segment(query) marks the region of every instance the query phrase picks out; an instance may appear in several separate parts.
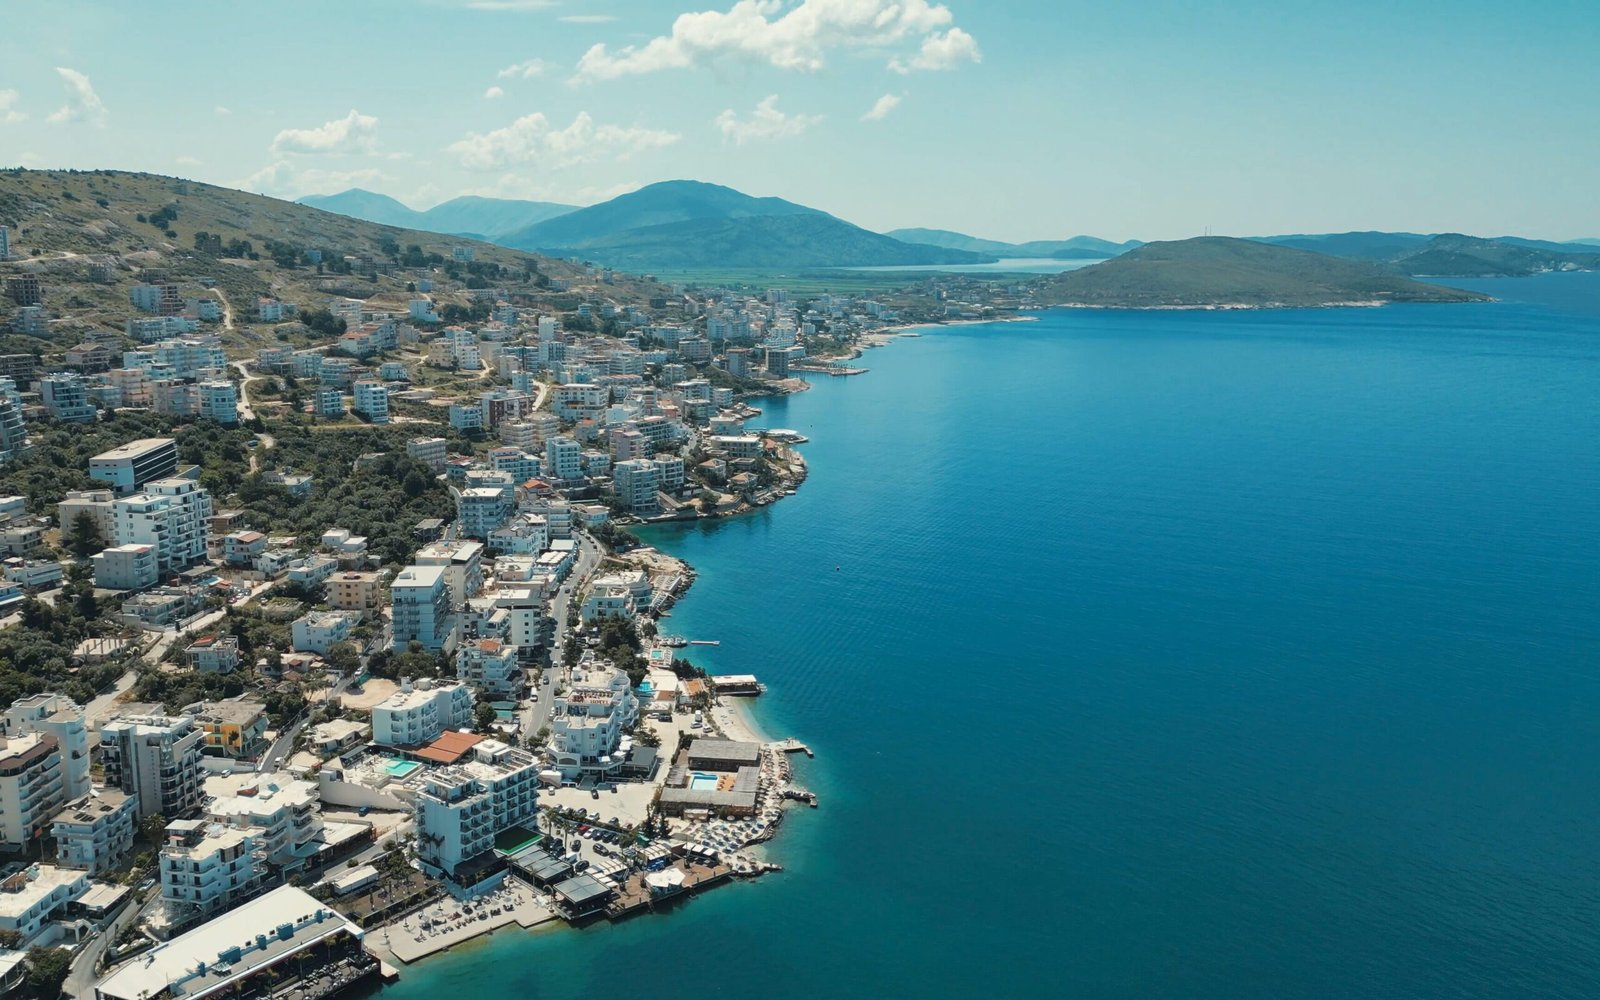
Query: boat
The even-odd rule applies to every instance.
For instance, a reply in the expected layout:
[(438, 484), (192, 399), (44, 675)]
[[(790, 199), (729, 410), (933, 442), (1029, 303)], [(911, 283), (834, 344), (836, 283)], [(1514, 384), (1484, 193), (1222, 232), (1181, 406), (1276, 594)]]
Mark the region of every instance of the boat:
[(659, 641), (661, 645), (671, 648), (681, 648), (689, 644), (687, 639), (681, 636), (673, 635), (661, 636)]

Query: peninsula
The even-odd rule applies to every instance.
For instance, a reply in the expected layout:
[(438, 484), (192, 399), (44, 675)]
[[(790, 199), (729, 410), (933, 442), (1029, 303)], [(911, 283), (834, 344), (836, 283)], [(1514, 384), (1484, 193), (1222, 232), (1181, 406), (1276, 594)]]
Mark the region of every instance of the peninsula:
[(1146, 244), (1109, 260), (1045, 280), (1036, 294), (1043, 304), (1113, 308), (1265, 308), (1373, 305), (1394, 302), (1467, 302), (1487, 299), (1479, 293), (1422, 283), (1377, 264), (1237, 238), (1203, 237)]

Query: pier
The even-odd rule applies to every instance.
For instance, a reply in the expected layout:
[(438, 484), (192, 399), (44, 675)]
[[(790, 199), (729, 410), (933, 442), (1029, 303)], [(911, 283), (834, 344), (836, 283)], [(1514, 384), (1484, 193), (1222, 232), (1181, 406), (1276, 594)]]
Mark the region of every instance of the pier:
[(795, 738), (791, 737), (771, 744), (774, 748), (783, 753), (803, 753), (809, 758), (814, 758), (814, 752), (808, 745)]

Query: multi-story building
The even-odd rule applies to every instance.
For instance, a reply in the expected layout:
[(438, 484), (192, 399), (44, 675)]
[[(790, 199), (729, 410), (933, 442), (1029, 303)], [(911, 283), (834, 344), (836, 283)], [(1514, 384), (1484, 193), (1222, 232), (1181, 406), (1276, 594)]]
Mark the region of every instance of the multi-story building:
[(470, 538), (487, 539), (494, 530), (501, 526), (516, 508), (514, 493), (503, 487), (484, 486), (461, 489), (457, 495), (458, 526), (462, 535)]
[(353, 384), (353, 409), (374, 424), (386, 424), (390, 421), (388, 390), (381, 382), (362, 380)]
[(231, 635), (206, 635), (197, 639), (185, 649), (185, 661), (190, 668), (203, 673), (230, 673), (237, 669), (240, 661), (238, 638)]
[(686, 472), (683, 457), (675, 455), (657, 455), (652, 460), (658, 475), (658, 489), (670, 495), (675, 495), (682, 491), (686, 482)]
[(105, 783), (137, 798), (139, 820), (155, 815), (174, 817), (184, 815), (199, 806), (203, 798), (201, 750), (205, 735), (192, 717), (145, 716), (116, 716), (99, 726)]
[(580, 619), (586, 624), (611, 619), (633, 620), (638, 609), (631, 589), (625, 585), (602, 578), (593, 583), (581, 606)]
[(51, 834), (56, 844), (56, 862), (62, 867), (82, 870), (92, 876), (118, 867), (132, 848), (137, 822), (137, 803), (134, 798), (115, 788), (103, 788), (70, 802), (52, 818)]
[(531, 753), (488, 739), (474, 747), (469, 761), (431, 771), (416, 798), (418, 856), (426, 866), (446, 875), (454, 875), (463, 863), (492, 851), (497, 835), (517, 825), (533, 826), (537, 813), (538, 766)]
[(357, 612), (365, 618), (383, 605), (384, 574), (378, 571), (346, 571), (336, 573), (327, 581), (327, 602), (331, 608)]
[(144, 492), (116, 500), (113, 507), (114, 539), (118, 545), (145, 544), (154, 546), (162, 572), (183, 568), (206, 559), (209, 542), (212, 502), (209, 493), (192, 480), (168, 477), (148, 483)]
[(431, 742), (448, 730), (470, 726), (473, 720), (474, 699), (470, 688), (460, 681), (435, 681), (422, 677), (414, 682), (404, 681), (400, 689), (372, 709), (373, 741), (378, 744), (392, 746), (418, 746)]
[(609, 774), (620, 768), (627, 751), (624, 734), (638, 719), (639, 705), (627, 676), (623, 671), (590, 659), (580, 664), (573, 672), (571, 688), (556, 698), (550, 722), (555, 767), (568, 779), (574, 780), (586, 773), (598, 775)]
[(162, 899), (178, 922), (221, 912), (254, 892), (266, 873), (257, 866), (256, 831), (229, 827), (220, 823), (195, 820), (177, 820), (168, 824), (166, 842), (160, 851), (159, 872)]
[(218, 797), (207, 803), (203, 812), (208, 820), (249, 832), (253, 836), (257, 852), (267, 863), (289, 871), (303, 867), (307, 860), (314, 857), (324, 842), (324, 825), (320, 806), (321, 798), (317, 784), (280, 773), (260, 776), (255, 794)]
[(211, 419), (226, 426), (237, 425), (239, 421), (238, 404), (238, 388), (233, 382), (223, 379), (200, 381), (197, 386), (200, 397), (200, 416)]
[(524, 674), (518, 658), (517, 646), (495, 639), (479, 639), (465, 643), (458, 652), (456, 662), (458, 678), (483, 689), (492, 695), (514, 697), (519, 694), (524, 682)]
[(204, 703), (194, 720), (204, 737), (202, 752), (209, 756), (236, 759), (254, 757), (267, 747), (265, 736), (269, 724), (264, 703), (240, 697)]
[(547, 632), (546, 600), (543, 588), (539, 586), (508, 586), (502, 585), (494, 593), (494, 606), (507, 612), (507, 622), (505, 634), (509, 643), (517, 648), (519, 656), (532, 656), (542, 644)]
[(40, 693), (22, 698), (13, 703), (3, 717), (3, 735), (18, 736), (29, 733), (49, 734), (56, 738), (62, 757), (61, 777), (63, 793), (68, 800), (78, 798), (90, 792), (90, 742), (84, 710), (64, 694)]
[(0, 738), (0, 842), (10, 851), (22, 851), (48, 832), (51, 820), (67, 800), (63, 784), (63, 755), (59, 741), (50, 733), (30, 732), (19, 736)]
[(443, 438), (424, 438), (418, 437), (408, 442), (407, 447), (408, 456), (427, 465), (436, 472), (444, 471), (448, 455), (448, 441)]
[(178, 453), (175, 440), (171, 438), (152, 438), (132, 441), (90, 458), (88, 473), (90, 478), (108, 483), (120, 495), (133, 493), (152, 481), (173, 476), (177, 470)]
[(659, 470), (652, 460), (637, 459), (616, 463), (613, 472), (614, 487), (619, 500), (628, 511), (647, 516), (659, 513), (660, 508), (657, 495), (660, 485)]
[(130, 290), (129, 296), (131, 304), (140, 311), (162, 315), (176, 315), (182, 312), (185, 304), (179, 287), (176, 283), (165, 282), (163, 283), (140, 283), (133, 286)]
[(14, 398), (14, 389), (9, 378), (0, 377), (0, 465), (26, 450), (28, 443), (25, 422), (19, 398)]
[(459, 621), (452, 611), (451, 597), (444, 566), (408, 566), (399, 573), (391, 584), (392, 648), (404, 651), (413, 641), (430, 651), (452, 651), (459, 638)]
[(43, 864), (32, 864), (0, 881), (0, 931), (14, 933), (18, 939), (18, 948), (24, 951), (34, 939), (49, 940), (40, 934), (71, 903), (89, 890), (90, 882), (87, 872)]
[(351, 631), (361, 618), (356, 612), (336, 611), (313, 611), (295, 620), (292, 625), (292, 649), (298, 652), (311, 652), (324, 656), (336, 645), (349, 639)]
[(97, 587), (110, 590), (141, 590), (157, 583), (162, 573), (157, 546), (152, 544), (130, 543), (109, 547), (91, 557), (94, 583)]
[(415, 556), (415, 566), (441, 567), (445, 570), (452, 608), (458, 609), (464, 606), (468, 599), (477, 595), (482, 588), (484, 576), (482, 562), (485, 545), (475, 541), (466, 541), (458, 543), (440, 542), (432, 543), (418, 550)]
[(582, 447), (577, 441), (569, 437), (558, 436), (545, 441), (545, 472), (551, 477), (557, 480), (570, 482), (583, 478), (582, 467)]
[(315, 391), (313, 401), (313, 411), (316, 416), (332, 418), (338, 418), (344, 416), (345, 412), (344, 397), (338, 388), (330, 386), (319, 386)]
[(67, 373), (57, 373), (39, 380), (39, 390), (42, 402), (51, 416), (60, 422), (93, 422), (97, 419), (98, 411), (88, 398), (87, 384), (79, 376)]

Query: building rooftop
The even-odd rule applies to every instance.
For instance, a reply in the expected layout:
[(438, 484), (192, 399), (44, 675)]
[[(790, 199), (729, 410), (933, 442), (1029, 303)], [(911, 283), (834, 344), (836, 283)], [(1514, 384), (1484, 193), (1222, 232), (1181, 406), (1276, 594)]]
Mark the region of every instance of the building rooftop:
[(444, 576), (445, 568), (440, 566), (423, 566), (413, 565), (405, 568), (397, 575), (392, 585), (393, 589), (414, 588), (433, 588), (441, 582)]
[(216, 993), (284, 956), (344, 932), (360, 940), (362, 929), (297, 887), (283, 886), (248, 902), (136, 957), (96, 984), (96, 995), (107, 1000), (137, 1000), (160, 997), (169, 991), (173, 996), (197, 998)]
[(92, 457), (90, 461), (113, 461), (121, 459), (135, 457), (155, 448), (176, 444), (174, 440), (169, 438), (150, 438), (131, 441)]
[(447, 731), (431, 743), (415, 751), (415, 756), (434, 763), (446, 765), (453, 764), (465, 756), (479, 743), (486, 738), (480, 735), (455, 731)]
[(30, 909), (59, 888), (87, 881), (87, 877), (83, 871), (65, 869), (47, 864), (38, 864), (30, 866), (0, 882), (0, 917), (11, 919), (19, 918)]
[(758, 743), (715, 739), (695, 739), (690, 744), (688, 751), (690, 757), (694, 758), (732, 762), (754, 762), (759, 759), (760, 747)]

